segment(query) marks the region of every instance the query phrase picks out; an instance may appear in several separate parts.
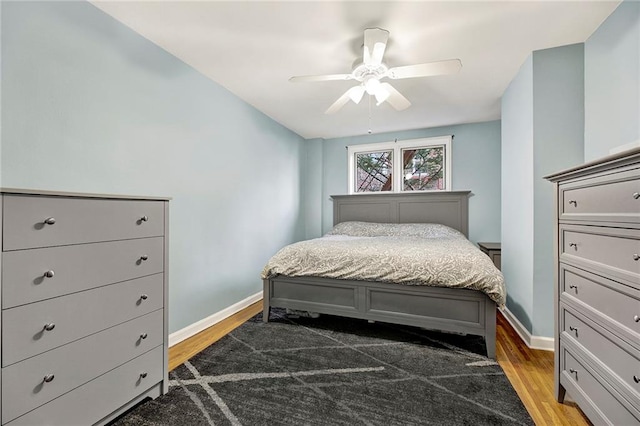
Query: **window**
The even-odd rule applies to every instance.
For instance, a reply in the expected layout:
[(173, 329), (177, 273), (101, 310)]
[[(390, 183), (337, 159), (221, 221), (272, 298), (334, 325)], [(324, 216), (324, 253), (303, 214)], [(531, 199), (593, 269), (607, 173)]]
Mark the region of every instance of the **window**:
[(355, 153), (356, 171), (356, 175), (355, 192), (365, 192), (392, 191), (391, 180), (393, 173), (393, 150), (385, 150), (383, 151)]
[(362, 145), (348, 146), (349, 166), (349, 193), (380, 192), (451, 190), (451, 136)]

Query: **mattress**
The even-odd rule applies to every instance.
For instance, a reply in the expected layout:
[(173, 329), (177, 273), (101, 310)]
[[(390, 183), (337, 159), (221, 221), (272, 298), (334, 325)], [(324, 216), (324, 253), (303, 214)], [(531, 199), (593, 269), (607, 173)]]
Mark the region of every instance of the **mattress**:
[(262, 279), (268, 279), (281, 275), (291, 277), (307, 276), (351, 280), (359, 280), (413, 286), (432, 286), (469, 289), (483, 292), (500, 306), (505, 306), (506, 292), (502, 273), (494, 266), (493, 262), (460, 232), (440, 224), (391, 224), (356, 222), (344, 222), (337, 225), (323, 237), (295, 243), (284, 247), (269, 260), (262, 272)]

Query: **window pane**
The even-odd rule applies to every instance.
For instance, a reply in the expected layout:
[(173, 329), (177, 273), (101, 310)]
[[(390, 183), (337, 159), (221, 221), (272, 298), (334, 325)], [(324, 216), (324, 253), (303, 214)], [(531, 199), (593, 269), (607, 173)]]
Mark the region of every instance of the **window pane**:
[(444, 176), (445, 154), (444, 145), (435, 147), (412, 149), (402, 149), (403, 169), (403, 191), (426, 190), (444, 190), (446, 186)]
[(392, 191), (392, 150), (385, 151), (362, 153), (357, 153), (355, 156), (356, 165), (355, 188), (355, 192), (367, 192)]

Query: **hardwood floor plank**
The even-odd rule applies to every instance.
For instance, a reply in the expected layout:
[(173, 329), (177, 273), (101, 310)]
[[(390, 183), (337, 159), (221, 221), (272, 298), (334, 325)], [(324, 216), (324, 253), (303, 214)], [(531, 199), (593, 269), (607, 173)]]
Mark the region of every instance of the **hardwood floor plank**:
[(502, 314), (498, 311), (497, 320), (497, 344), (499, 349), (496, 353), (497, 360), (534, 421), (538, 425), (591, 425), (589, 421), (575, 404), (570, 403), (560, 404), (556, 402), (553, 393), (554, 384), (553, 379), (553, 371), (554, 365), (553, 352), (529, 349)]
[(169, 372), (197, 354), (235, 329), (262, 310), (262, 301), (260, 300), (244, 309), (195, 335), (169, 348)]
[[(555, 401), (553, 394), (553, 352), (529, 349), (505, 318), (498, 311), (496, 334), (496, 358), (536, 425), (571, 425), (582, 426), (591, 424), (577, 406), (569, 401), (561, 405)], [(263, 309), (261, 300), (192, 337), (169, 348), (169, 370), (172, 370), (233, 330)]]

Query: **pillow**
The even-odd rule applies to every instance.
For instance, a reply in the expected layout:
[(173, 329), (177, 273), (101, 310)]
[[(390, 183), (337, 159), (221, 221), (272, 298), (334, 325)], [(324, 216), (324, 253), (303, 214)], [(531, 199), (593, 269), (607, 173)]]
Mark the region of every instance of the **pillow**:
[(336, 225), (325, 235), (343, 235), (365, 237), (394, 236), (409, 237), (436, 238), (467, 238), (460, 232), (447, 226), (441, 224), (423, 223), (408, 223), (404, 224), (384, 223), (375, 223), (353, 221), (349, 222), (343, 222)]

